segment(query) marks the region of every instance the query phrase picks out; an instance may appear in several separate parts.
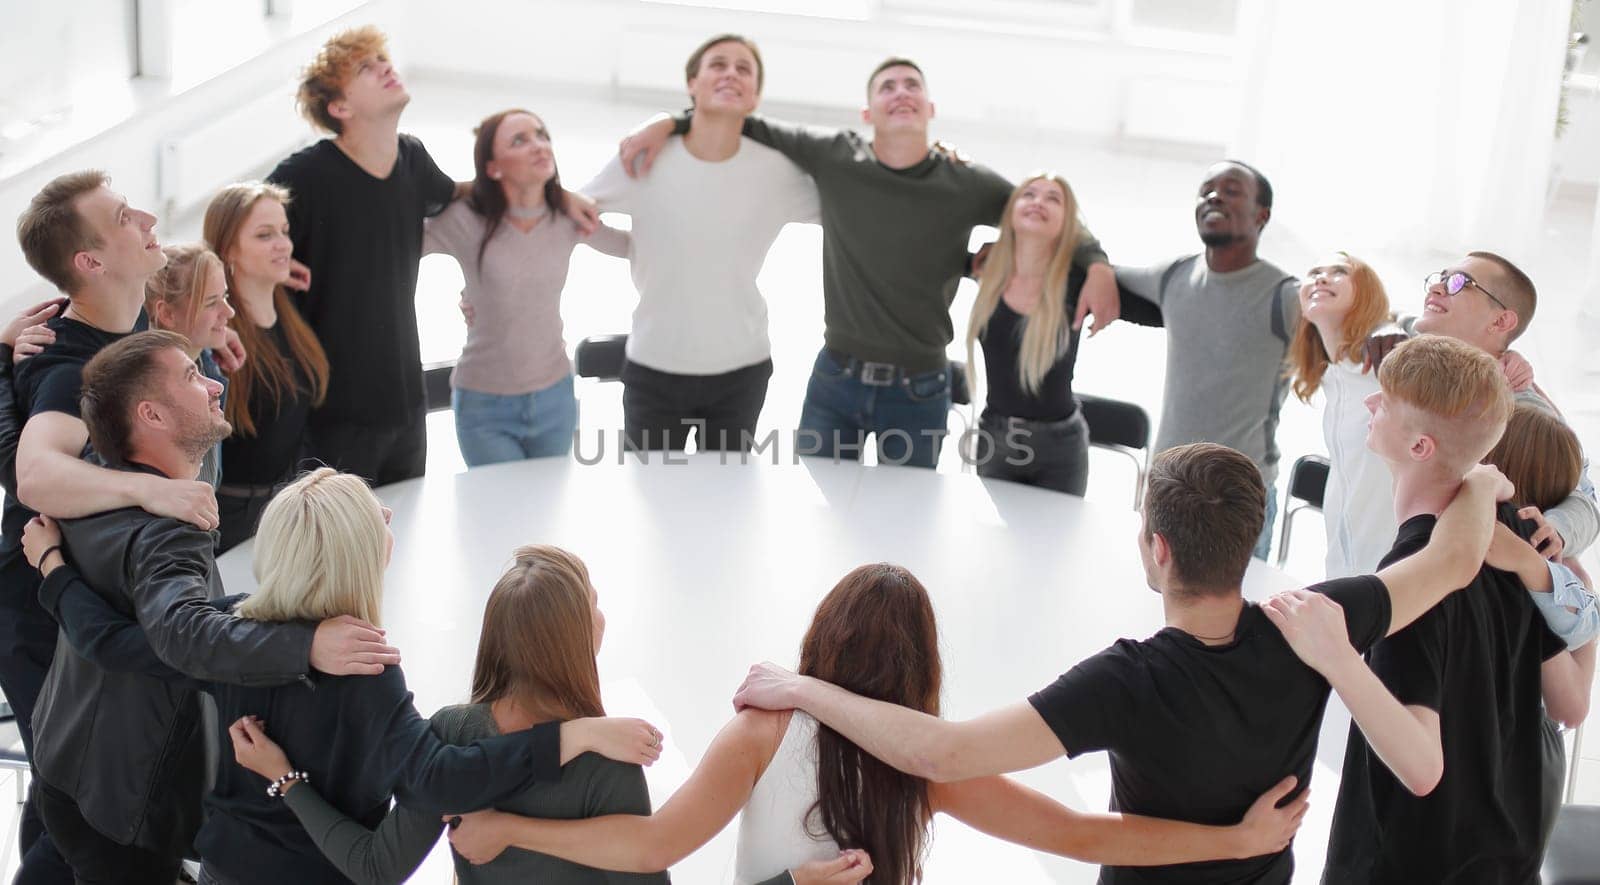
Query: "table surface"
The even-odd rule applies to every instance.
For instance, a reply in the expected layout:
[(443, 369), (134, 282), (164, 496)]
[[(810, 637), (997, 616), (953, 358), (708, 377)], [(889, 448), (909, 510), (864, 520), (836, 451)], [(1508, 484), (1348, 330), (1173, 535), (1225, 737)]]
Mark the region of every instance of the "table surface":
[[(646, 772), (657, 807), (679, 786), (732, 712), (730, 697), (751, 663), (767, 659), (792, 667), (816, 604), (847, 571), (865, 562), (891, 561), (909, 568), (928, 587), (938, 616), (945, 671), (944, 715), (963, 719), (1024, 698), (1119, 637), (1146, 637), (1163, 626), (1160, 598), (1146, 586), (1135, 541), (1139, 523), (1136, 512), (1015, 484), (917, 469), (801, 459), (801, 464), (711, 454), (619, 462), (613, 452), (593, 466), (562, 458), (515, 462), (395, 484), (377, 491), (394, 512), (395, 548), (385, 588), (384, 619), (422, 713), (466, 699), (483, 608), (514, 547), (529, 543), (559, 544), (587, 562), (608, 625), (598, 662), (608, 713), (646, 717), (667, 735), (663, 759)], [(1092, 882), (1095, 868), (993, 841), (951, 819), (937, 820), (926, 882)], [(1299, 842), (1299, 880), (1316, 881), (1343, 748), (1343, 722), (1337, 709), (1325, 726), (1316, 775), (1318, 797)], [(1022, 780), (1079, 809), (1103, 809), (1109, 795), (1109, 769), (1103, 753), (1023, 772)], [(673, 870), (678, 882), (722, 882), (730, 869), (737, 822)], [(228, 593), (254, 589), (248, 543), (219, 559)], [(1302, 583), (1257, 561), (1246, 575), (1245, 593), (1255, 599)], [(448, 861), (438, 848), (416, 881), (448, 881)]]

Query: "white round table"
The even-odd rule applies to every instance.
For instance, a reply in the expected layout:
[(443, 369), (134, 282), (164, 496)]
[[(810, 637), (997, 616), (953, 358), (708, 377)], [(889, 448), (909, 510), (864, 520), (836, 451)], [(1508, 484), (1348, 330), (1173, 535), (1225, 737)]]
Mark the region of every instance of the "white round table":
[[(1146, 586), (1136, 546), (1139, 516), (1131, 510), (1019, 485), (918, 469), (792, 459), (707, 455), (617, 459), (614, 450), (592, 467), (569, 459), (538, 459), (427, 477), (382, 488), (378, 495), (393, 509), (394, 555), (387, 574), (384, 617), (422, 714), (466, 699), (485, 599), (518, 544), (549, 543), (571, 550), (587, 563), (608, 623), (599, 663), (608, 713), (646, 717), (666, 733), (665, 754), (647, 774), (658, 807), (684, 779), (732, 712), (730, 697), (751, 663), (769, 659), (791, 667), (817, 602), (849, 569), (866, 562), (891, 561), (908, 567), (929, 588), (939, 621), (945, 670), (944, 715), (965, 718), (1023, 698), (1119, 637), (1146, 637), (1163, 626), (1160, 597)], [(940, 817), (928, 862), (926, 882), (1093, 882), (1094, 867), (1009, 846)], [(1103, 753), (1071, 762), (1060, 761), (1021, 775), (1026, 782), (1079, 809), (1104, 809), (1109, 795), (1109, 770)], [(723, 882), (730, 867), (737, 822), (673, 870), (676, 882)], [(1298, 851), (1302, 875), (1318, 871), (1341, 752), (1325, 740), (1317, 775), (1321, 836)], [(1301, 582), (1254, 561), (1246, 576), (1245, 595), (1258, 599)], [(253, 590), (248, 543), (219, 560), (228, 593)], [(447, 882), (449, 866), (442, 842), (415, 881)]]

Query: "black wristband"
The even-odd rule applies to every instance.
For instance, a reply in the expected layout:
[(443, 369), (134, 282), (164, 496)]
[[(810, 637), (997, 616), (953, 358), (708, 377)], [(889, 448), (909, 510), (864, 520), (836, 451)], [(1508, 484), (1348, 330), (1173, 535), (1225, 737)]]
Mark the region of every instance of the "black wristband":
[(54, 553), (61, 553), (64, 566), (66, 563), (64, 553), (62, 553), (63, 548), (61, 544), (56, 544), (47, 548), (41, 555), (38, 560), (37, 569), (43, 572), (48, 556)]

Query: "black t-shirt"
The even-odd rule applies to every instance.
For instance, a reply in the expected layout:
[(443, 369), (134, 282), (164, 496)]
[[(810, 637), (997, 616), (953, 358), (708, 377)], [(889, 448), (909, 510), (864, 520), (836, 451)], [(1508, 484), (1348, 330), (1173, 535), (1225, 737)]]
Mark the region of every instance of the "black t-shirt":
[(310, 267), (313, 285), (299, 300), (299, 307), (327, 351), (330, 374), (326, 400), (311, 416), (312, 424), (355, 423), (394, 428), (410, 423), (425, 403), (414, 302), (425, 218), (443, 210), (452, 198), (455, 183), (438, 168), (418, 139), (401, 134), (396, 165), (387, 178), (375, 179), (326, 138), (284, 159), (268, 178), (291, 189), (292, 200), (287, 208), (295, 258)]
[[(1443, 777), (1428, 797), (1414, 797), (1375, 756), (1358, 728), (1351, 727), (1323, 879), (1326, 883), (1529, 883), (1538, 881), (1542, 774), (1542, 663), (1565, 649), (1564, 642), (1550, 631), (1518, 577), (1484, 565), (1475, 580), (1407, 627), (1375, 646), (1368, 657), (1373, 670), (1403, 704), (1424, 706), (1439, 713), (1444, 759)], [(1414, 553), (1427, 543), (1437, 519), (1424, 514), (1405, 521), (1384, 564)], [(1527, 537), (1530, 527), (1516, 518), (1514, 506), (1501, 505), (1499, 518)]]
[[(15, 370), (16, 405), (24, 427), (30, 417), (47, 412), (61, 412), (73, 417), (80, 416), (79, 397), (83, 367), (99, 350), (131, 333), (109, 333), (71, 319), (59, 316), (48, 321), (47, 326), (56, 333), (56, 339), (40, 353), (18, 364)], [(20, 541), (23, 529), (35, 513), (12, 498), (6, 499), (3, 520), (3, 552), (0, 556), (0, 563), (9, 563), (11, 559), (21, 555)], [(136, 330), (146, 326), (142, 312)]]
[(254, 436), (246, 436), (237, 431), (222, 443), (223, 484), (270, 486), (288, 478), (296, 468), (312, 403), (312, 385), (303, 367), (293, 356), (281, 320), (266, 331), (279, 354), (283, 355), (293, 372), (293, 388), (281, 391), (281, 396), (275, 399), (266, 383), (258, 382), (253, 386), (247, 407), (255, 428)]
[[(1309, 784), (1320, 726), (1331, 687), (1317, 672), (1302, 663), (1257, 604), (1245, 603), (1233, 643), (1211, 647), (1171, 626), (1143, 641), (1123, 640), (1081, 663), (1029, 699), (1071, 757), (1098, 750), (1109, 751), (1113, 781), (1112, 810), (1210, 825), (1235, 825), (1259, 796), (1292, 773), (1302, 788)], [(1256, 858), (1155, 867), (1102, 867), (1101, 883), (1289, 883), (1294, 868), (1291, 851)], [(1342, 605), (1351, 643), (1362, 652), (1386, 634), (1392, 613), (1387, 588), (1372, 575), (1330, 581), (1307, 589), (1326, 594)]]
[(1023, 388), (1018, 367), (1026, 320), (1000, 299), (980, 338), (984, 356), (987, 392), (985, 414), (1039, 421), (1056, 421), (1070, 417), (1078, 408), (1071, 388), (1080, 336), (1080, 330), (1071, 330), (1070, 326), (1086, 274), (1075, 266), (1070, 273), (1065, 294), (1065, 314), (1069, 332), (1066, 349), (1043, 379), (1039, 391), (1032, 395)]

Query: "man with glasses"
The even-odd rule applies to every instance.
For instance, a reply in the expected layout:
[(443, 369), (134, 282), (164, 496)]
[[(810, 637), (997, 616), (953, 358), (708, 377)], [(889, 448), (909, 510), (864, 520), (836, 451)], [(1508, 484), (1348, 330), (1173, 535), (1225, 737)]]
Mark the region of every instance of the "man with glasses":
[[(1537, 303), (1536, 289), (1527, 275), (1509, 260), (1492, 252), (1474, 251), (1458, 262), (1426, 277), (1423, 311), (1412, 326), (1416, 333), (1444, 335), (1471, 344), (1500, 359), (1531, 322)], [(1563, 503), (1533, 518), (1541, 526), (1530, 541), (1549, 559), (1575, 556), (1589, 547), (1600, 533), (1600, 509), (1586, 465), (1576, 489)], [(1559, 411), (1535, 384), (1515, 394), (1519, 403), (1532, 403), (1558, 415)]]

